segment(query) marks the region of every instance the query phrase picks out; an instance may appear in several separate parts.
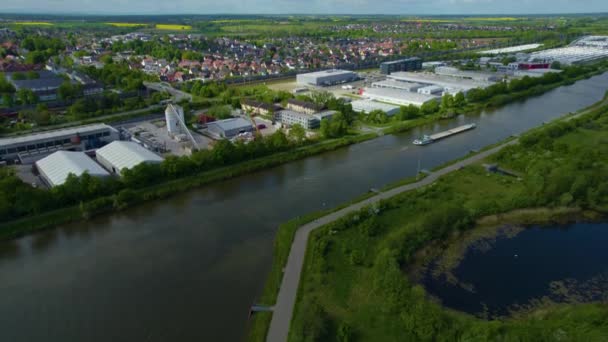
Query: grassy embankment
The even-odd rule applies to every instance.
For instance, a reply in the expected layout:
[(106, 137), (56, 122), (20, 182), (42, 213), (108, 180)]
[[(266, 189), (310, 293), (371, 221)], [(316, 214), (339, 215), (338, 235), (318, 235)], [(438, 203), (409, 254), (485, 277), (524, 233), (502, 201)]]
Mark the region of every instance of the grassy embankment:
[[(268, 275), (262, 295), (257, 299), (257, 303), (262, 305), (271, 306), (275, 304), (279, 289), (282, 279), (284, 266), (287, 262), (292, 242), (298, 228), (307, 223), (358, 202), (362, 201), (375, 195), (375, 193), (370, 191), (359, 196), (352, 200), (331, 209), (315, 212), (296, 218), (280, 225), (274, 240), (273, 255), (273, 261), (269, 275)], [(272, 317), (272, 312), (261, 312), (255, 314), (252, 319), (251, 326), (248, 336), (249, 341), (265, 341), (266, 333)], [(401, 180), (383, 187), (380, 191), (386, 191), (393, 188), (415, 182), (426, 176), (421, 174), (417, 177), (412, 177)]]
[(608, 339), (608, 306), (599, 304), (546, 304), (510, 318), (485, 320), (444, 308), (429, 298), (422, 287), (409, 280), (403, 273), (415, 262), (415, 254), (430, 243), (445, 249), (448, 241), (460, 239), (479, 223), (484, 226), (512, 221), (517, 223), (544, 222), (583, 210), (608, 213), (608, 183), (603, 175), (608, 171), (608, 106), (603, 105), (576, 119), (548, 124), (522, 137), (519, 144), (505, 148), (484, 162), (496, 162), (523, 175), (522, 179), (490, 173), (477, 164), (443, 177), (432, 185), (414, 192), (405, 193), (382, 203), (380, 214), (375, 215), (365, 211), (358, 213), (359, 221), (353, 221), (354, 214), (312, 233), (290, 336), (290, 341), (311, 340), (470, 340), (498, 340), (547, 341), (555, 339), (597, 341)]

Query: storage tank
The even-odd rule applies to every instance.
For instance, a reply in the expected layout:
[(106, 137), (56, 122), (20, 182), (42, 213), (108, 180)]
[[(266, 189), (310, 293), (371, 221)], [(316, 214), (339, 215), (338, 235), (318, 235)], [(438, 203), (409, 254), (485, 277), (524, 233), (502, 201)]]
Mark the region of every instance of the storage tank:
[(167, 130), (170, 135), (173, 135), (182, 133), (181, 123), (184, 123), (184, 115), (183, 108), (177, 105), (169, 104), (165, 111), (165, 118), (166, 122)]

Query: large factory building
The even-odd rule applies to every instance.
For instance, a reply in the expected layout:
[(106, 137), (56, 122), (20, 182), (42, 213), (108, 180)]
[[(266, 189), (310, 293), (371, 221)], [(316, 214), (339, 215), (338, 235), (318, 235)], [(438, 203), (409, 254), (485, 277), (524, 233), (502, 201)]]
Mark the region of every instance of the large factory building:
[(413, 57), (409, 58), (403, 59), (387, 62), (380, 63), (380, 73), (387, 75), (393, 73), (391, 72), (408, 71), (414, 71), (422, 69), (422, 60), (417, 57)]
[(83, 151), (95, 149), (105, 144), (119, 139), (119, 132), (114, 128), (104, 124), (92, 124), (94, 125), (81, 126), (15, 137), (0, 139), (0, 161), (12, 162), (16, 160), (22, 163), (34, 162), (56, 151), (61, 150)]
[(345, 70), (341, 70), (334, 69), (330, 70), (301, 74), (297, 74), (297, 83), (300, 85), (327, 86), (355, 81), (358, 79), (357, 74), (351, 71)]

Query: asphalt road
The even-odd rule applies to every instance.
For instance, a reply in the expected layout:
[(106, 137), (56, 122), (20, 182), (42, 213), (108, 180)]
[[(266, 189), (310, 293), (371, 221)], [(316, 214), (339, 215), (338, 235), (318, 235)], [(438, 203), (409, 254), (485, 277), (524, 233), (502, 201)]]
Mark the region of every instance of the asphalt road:
[(284, 271), (283, 278), (267, 336), (267, 342), (283, 342), (287, 340), (294, 309), (309, 236), (312, 231), (351, 213), (382, 200), (390, 198), (396, 195), (428, 185), (432, 183), (442, 176), (479, 161), (509, 145), (517, 143), (518, 138), (455, 163), (430, 174), (425, 178), (417, 182), (394, 188), (367, 199), (344, 208), (300, 227), (296, 233)]

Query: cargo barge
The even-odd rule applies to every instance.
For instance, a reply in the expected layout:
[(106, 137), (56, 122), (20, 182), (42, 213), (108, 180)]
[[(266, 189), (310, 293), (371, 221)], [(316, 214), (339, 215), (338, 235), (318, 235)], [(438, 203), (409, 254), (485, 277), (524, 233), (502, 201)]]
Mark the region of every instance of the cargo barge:
[(413, 144), (418, 145), (426, 145), (448, 137), (457, 134), (476, 128), (476, 124), (472, 123), (473, 124), (469, 124), (461, 126), (441, 132), (430, 135), (425, 135), (421, 138), (413, 141)]

